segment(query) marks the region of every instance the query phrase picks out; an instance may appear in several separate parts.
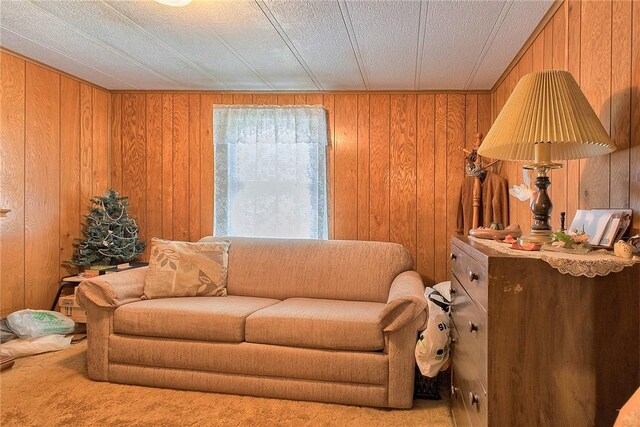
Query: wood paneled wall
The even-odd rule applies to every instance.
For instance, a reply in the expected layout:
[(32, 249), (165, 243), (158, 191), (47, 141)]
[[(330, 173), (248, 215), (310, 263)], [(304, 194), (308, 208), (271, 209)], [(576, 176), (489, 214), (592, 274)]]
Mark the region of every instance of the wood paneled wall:
[(336, 239), (356, 239), (400, 242), (410, 250), (422, 275), (431, 283), (448, 278), (449, 238), (454, 233), (460, 183), (464, 176), (464, 160), (461, 148), (474, 144), (476, 132), (486, 133), (491, 123), (491, 94), (437, 93), (409, 93), (387, 94), (365, 93), (298, 94), (240, 93), (127, 93), (112, 94), (112, 182), (114, 187), (130, 197), (131, 207), (146, 238), (157, 236), (171, 239), (194, 240), (213, 233), (213, 158), (212, 105), (217, 104), (322, 104), (328, 109), (331, 144), (329, 159), (329, 205), (330, 235)]
[[(571, 219), (577, 208), (606, 207), (630, 207), (634, 209), (634, 231), (640, 231), (640, 1), (566, 1), (492, 93), (302, 93), (298, 94), (185, 92), (109, 92), (4, 51), (1, 56), (0, 169), (0, 206), (14, 210), (7, 218), (0, 219), (1, 315), (25, 307), (42, 308), (48, 305), (60, 276), (68, 273), (60, 262), (69, 259), (89, 198), (112, 186), (131, 198), (132, 211), (139, 221), (143, 235), (193, 241), (213, 232), (213, 151), (212, 104), (322, 104), (328, 109), (331, 144), (329, 160), (330, 204), (330, 230), (332, 238), (392, 241), (404, 244), (416, 259), (417, 268), (429, 284), (448, 278), (449, 237), (455, 230), (458, 194), (464, 174), (462, 146), (471, 147), (477, 132), (485, 133), (520, 78), (529, 71), (556, 68), (571, 70), (618, 147), (618, 151), (607, 157), (565, 162), (565, 168), (553, 172), (551, 193), (555, 206), (553, 218), (556, 227), (561, 210)], [(511, 201), (511, 220), (527, 229), (531, 215), (525, 203)], [(501, 173), (513, 184), (521, 181), (521, 164), (503, 162)]]
[[(571, 71), (618, 148), (612, 155), (564, 162), (564, 168), (552, 172), (550, 192), (554, 205), (552, 217), (554, 227), (559, 226), (559, 212), (566, 211), (569, 222), (577, 210), (601, 207), (634, 208), (633, 232), (640, 232), (640, 1), (584, 1), (566, 0), (493, 93), (493, 118), (497, 116), (520, 77), (529, 72), (548, 69), (562, 69)], [(511, 222), (523, 225), (528, 229), (531, 221), (530, 211), (526, 203), (514, 201), (510, 209)], [(511, 163), (505, 165), (504, 171), (511, 185), (521, 182), (521, 164)]]
[(109, 185), (109, 93), (98, 88), (6, 52), (0, 52), (1, 73), (0, 96), (0, 207), (13, 210), (4, 218), (0, 218), (0, 317), (22, 308), (48, 308), (56, 291), (59, 278), (70, 273), (60, 263), (71, 258), (74, 239), (80, 236), (80, 225), (90, 198), (105, 191)]

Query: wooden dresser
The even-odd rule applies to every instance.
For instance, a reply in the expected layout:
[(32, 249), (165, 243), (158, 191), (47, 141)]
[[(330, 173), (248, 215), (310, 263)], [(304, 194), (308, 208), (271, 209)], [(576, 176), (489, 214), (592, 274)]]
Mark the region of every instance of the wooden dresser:
[(457, 426), (612, 426), (618, 410), (639, 386), (640, 322), (639, 314), (640, 268), (636, 266), (605, 277), (589, 278), (563, 275), (541, 260), (506, 255), (462, 237), (453, 237), (452, 242), (452, 346), (453, 372), (451, 392), (452, 412)]

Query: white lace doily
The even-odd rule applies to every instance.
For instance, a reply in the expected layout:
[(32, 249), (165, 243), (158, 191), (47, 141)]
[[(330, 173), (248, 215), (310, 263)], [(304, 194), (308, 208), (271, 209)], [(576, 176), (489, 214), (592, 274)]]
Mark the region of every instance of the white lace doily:
[(563, 274), (569, 274), (573, 276), (584, 276), (592, 278), (596, 276), (605, 276), (609, 274), (622, 271), (626, 267), (634, 266), (634, 261), (621, 258), (604, 251), (595, 251), (584, 255), (567, 253), (539, 251), (524, 251), (511, 249), (509, 245), (497, 242), (493, 240), (481, 239), (469, 236), (469, 240), (482, 244), (502, 253), (517, 256), (541, 259)]

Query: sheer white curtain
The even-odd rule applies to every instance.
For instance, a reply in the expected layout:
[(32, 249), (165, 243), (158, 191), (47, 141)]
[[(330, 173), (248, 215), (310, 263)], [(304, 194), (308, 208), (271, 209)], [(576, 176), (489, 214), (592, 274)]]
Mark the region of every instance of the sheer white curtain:
[(218, 236), (300, 238), (327, 239), (326, 166), (327, 131), (326, 126), (326, 113), (322, 107), (302, 106), (242, 106), (214, 105), (215, 178), (214, 234)]

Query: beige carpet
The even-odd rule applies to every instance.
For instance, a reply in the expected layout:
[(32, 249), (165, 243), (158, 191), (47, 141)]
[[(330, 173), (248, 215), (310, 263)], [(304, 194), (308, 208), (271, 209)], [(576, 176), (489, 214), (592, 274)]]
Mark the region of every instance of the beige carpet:
[(112, 426), (217, 426), (309, 426), (313, 425), (358, 426), (452, 426), (447, 400), (435, 401), (417, 400), (412, 410), (390, 410), (338, 405), (175, 390), (94, 382), (86, 378), (86, 340), (64, 351), (18, 359), (13, 368), (0, 374), (0, 423), (3, 427), (36, 425), (59, 426), (67, 425), (82, 426), (89, 425)]

